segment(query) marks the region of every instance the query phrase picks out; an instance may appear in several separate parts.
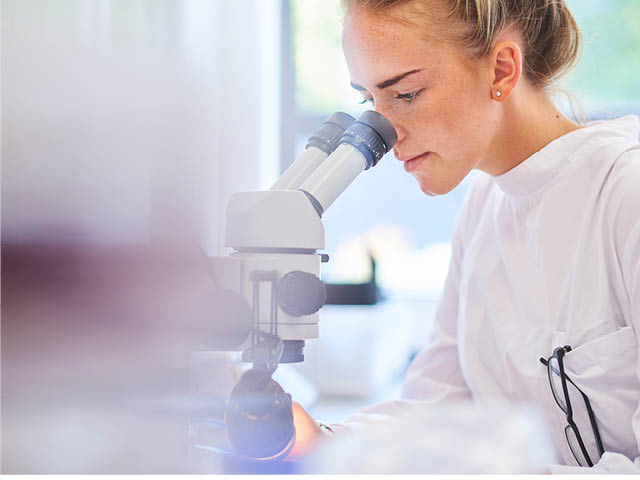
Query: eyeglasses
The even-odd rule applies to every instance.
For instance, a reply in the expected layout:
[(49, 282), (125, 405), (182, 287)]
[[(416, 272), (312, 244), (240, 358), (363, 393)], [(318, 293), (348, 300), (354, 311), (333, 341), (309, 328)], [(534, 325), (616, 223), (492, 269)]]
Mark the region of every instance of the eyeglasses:
[(547, 359), (541, 358), (539, 359), (547, 368), (548, 376), (550, 385), (555, 401), (560, 408), (566, 415), (567, 425), (564, 430), (568, 444), (573, 455), (580, 466), (587, 466), (592, 467), (594, 464), (588, 452), (582, 437), (576, 424), (573, 419), (573, 411), (570, 399), (569, 392), (568, 383), (575, 387), (581, 395), (584, 401), (594, 436), (599, 455), (598, 459), (603, 455), (604, 450), (594, 414), (588, 398), (567, 375), (564, 369), (563, 358), (565, 354), (571, 351), (571, 347), (567, 345), (554, 349), (552, 356)]

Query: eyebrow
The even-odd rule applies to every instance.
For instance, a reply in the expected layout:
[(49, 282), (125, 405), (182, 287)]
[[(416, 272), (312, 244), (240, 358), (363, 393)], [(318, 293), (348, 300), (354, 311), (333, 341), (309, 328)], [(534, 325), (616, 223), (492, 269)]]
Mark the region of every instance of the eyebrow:
[[(389, 87), (397, 83), (408, 76), (421, 71), (424, 69), (415, 69), (410, 71), (403, 73), (392, 78), (386, 80), (376, 85), (376, 87), (380, 89), (384, 89)], [(367, 90), (365, 88), (355, 83), (351, 82), (351, 86), (355, 89), (361, 91)]]

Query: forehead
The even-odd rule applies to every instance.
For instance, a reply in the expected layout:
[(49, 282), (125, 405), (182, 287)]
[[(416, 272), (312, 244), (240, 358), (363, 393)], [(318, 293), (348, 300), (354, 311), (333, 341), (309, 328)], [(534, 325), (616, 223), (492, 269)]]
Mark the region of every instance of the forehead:
[(425, 29), (412, 24), (390, 19), (364, 12), (359, 11), (350, 13), (345, 17), (342, 40), (345, 56), (353, 82), (368, 87), (404, 72), (416, 69), (428, 69), (436, 67), (441, 61), (446, 42), (435, 41)]

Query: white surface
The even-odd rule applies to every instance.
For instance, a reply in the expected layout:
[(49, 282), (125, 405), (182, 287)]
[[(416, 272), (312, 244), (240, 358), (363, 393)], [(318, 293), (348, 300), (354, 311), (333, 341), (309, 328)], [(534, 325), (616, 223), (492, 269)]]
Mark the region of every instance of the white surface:
[(394, 375), (385, 383), (378, 385), (376, 390), (367, 395), (317, 395), (313, 402), (306, 404), (300, 401), (314, 418), (326, 424), (342, 423), (355, 413), (367, 407), (383, 402), (391, 401), (401, 397), (404, 374), (404, 372), (400, 372)]
[(267, 191), (238, 192), (232, 196), (227, 206), (225, 246), (237, 248), (243, 247), (274, 248), (291, 248), (321, 250), (325, 249), (325, 231), (321, 219), (306, 195), (302, 192), (297, 190), (271, 190)]
[(305, 348), (305, 363), (295, 365), (315, 385), (322, 396), (339, 396), (370, 397), (389, 385), (392, 379), (404, 371), (417, 341), (421, 345), (425, 344), (431, 321), (425, 314), (428, 310), (423, 303), (396, 301), (389, 300), (372, 306), (327, 305), (320, 310), (320, 335), (318, 339), (307, 342)]
[[(281, 0), (261, 0), (245, 7), (254, 8), (257, 2), (259, 33), (259, 61), (260, 73), (255, 77), (261, 86), (260, 101), (260, 128), (259, 171), (260, 182), (258, 188), (265, 191), (280, 174), (281, 154), (282, 108), (283, 83), (282, 79), (283, 65), (282, 32), (285, 27), (282, 23), (283, 18), (282, 11), (283, 6)], [(241, 33), (243, 29), (236, 29), (236, 32)]]
[(553, 460), (551, 443), (538, 412), (528, 408), (505, 405), (477, 406), (469, 404), (450, 404), (425, 407), (417, 403), (409, 405), (394, 417), (378, 418), (376, 423), (372, 423), (357, 431), (347, 438), (325, 442), (310, 460), (309, 471), (315, 473), (368, 474), (422, 474), (445, 473), (488, 474), (511, 473), (543, 473), (547, 464)]
[(185, 235), (195, 242), (201, 241), (210, 256), (222, 252), (222, 212), (232, 191), (255, 189), (271, 164), (277, 168), (278, 152), (261, 140), (265, 127), (267, 139), (279, 130), (278, 111), (271, 108), (278, 103), (278, 66), (271, 61), (279, 55), (278, 31), (270, 19), (280, 11), (278, 0), (201, 1), (139, 0), (44, 0), (40, 1), (8, 0), (2, 2), (2, 105), (3, 241), (72, 241), (108, 243), (146, 242), (154, 234), (169, 236)]

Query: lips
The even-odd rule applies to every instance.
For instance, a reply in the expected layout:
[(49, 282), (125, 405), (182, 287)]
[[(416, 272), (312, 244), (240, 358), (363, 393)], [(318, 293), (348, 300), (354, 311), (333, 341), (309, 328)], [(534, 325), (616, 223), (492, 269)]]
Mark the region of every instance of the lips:
[(428, 152), (414, 156), (408, 157), (403, 157), (397, 158), (404, 163), (404, 167), (405, 171), (409, 172), (415, 169), (420, 161), (425, 159), (430, 156), (431, 152)]

